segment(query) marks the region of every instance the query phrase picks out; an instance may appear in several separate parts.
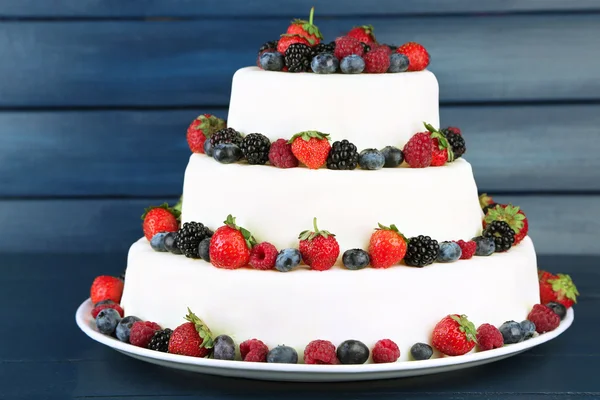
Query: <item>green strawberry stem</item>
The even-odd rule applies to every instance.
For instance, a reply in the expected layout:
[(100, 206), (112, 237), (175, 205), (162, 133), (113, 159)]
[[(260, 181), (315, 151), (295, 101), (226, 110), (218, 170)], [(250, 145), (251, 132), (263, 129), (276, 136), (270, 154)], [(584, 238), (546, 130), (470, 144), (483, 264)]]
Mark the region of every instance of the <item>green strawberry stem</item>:
[(335, 235), (325, 230), (319, 230), (318, 226), (317, 225), (317, 219), (315, 216), (313, 219), (313, 225), (314, 231), (311, 231), (307, 230), (300, 233), (299, 238), (301, 240), (309, 240), (309, 241), (317, 237), (318, 236), (324, 236), (322, 237), (327, 238), (330, 236), (334, 237)]
[(154, 210), (152, 209), (162, 208), (168, 211), (173, 215), (174, 215), (177, 220), (179, 220), (181, 215), (181, 211), (176, 208), (178, 206), (172, 207), (174, 208), (169, 207), (168, 203), (164, 203), (159, 206), (151, 206), (147, 208), (145, 208), (144, 212), (141, 217), (142, 220), (144, 220), (150, 211)]
[(570, 276), (565, 274), (557, 274), (558, 279), (549, 279), (548, 281), (552, 286), (552, 291), (559, 293), (563, 296), (572, 301), (576, 303), (577, 301), (576, 299), (579, 293)]
[(473, 323), (468, 320), (467, 316), (463, 314), (459, 316), (457, 315), (451, 315), (450, 317), (459, 324), (459, 330), (465, 334), (468, 341), (476, 342), (476, 329)]
[(329, 134), (327, 134), (317, 131), (304, 131), (296, 134), (292, 136), (292, 138), (287, 142), (291, 144), (295, 139), (300, 138), (303, 140), (308, 142), (312, 138), (314, 138), (318, 140), (330, 140), (330, 138)]
[(195, 328), (199, 335), (202, 339), (201, 348), (211, 349), (214, 344), (212, 333), (206, 324), (190, 310), (188, 306), (188, 314), (184, 319), (194, 324)]
[(316, 7), (312, 6), (310, 11), (309, 18), (309, 25), (313, 25), (314, 12), (315, 8)]
[(423, 122), (425, 128), (431, 133), (430, 137), (438, 139), (438, 149), (442, 150), (446, 149), (448, 154), (448, 162), (454, 161), (454, 154), (450, 145), (448, 141), (444, 135), (430, 124), (426, 122)]
[(236, 218), (229, 214), (224, 222), (224, 224), (230, 227), (239, 231), (242, 235), (245, 241), (248, 248), (251, 250), (253, 246), (257, 244), (257, 240), (254, 237), (251, 232), (244, 228), (239, 226), (235, 223)]
[(403, 240), (407, 243), (408, 243), (408, 240), (403, 233), (401, 233), (395, 224), (392, 224), (388, 227), (380, 223), (378, 223), (378, 228), (375, 229), (378, 230), (387, 230), (392, 231), (396, 233), (400, 236), (401, 236)]

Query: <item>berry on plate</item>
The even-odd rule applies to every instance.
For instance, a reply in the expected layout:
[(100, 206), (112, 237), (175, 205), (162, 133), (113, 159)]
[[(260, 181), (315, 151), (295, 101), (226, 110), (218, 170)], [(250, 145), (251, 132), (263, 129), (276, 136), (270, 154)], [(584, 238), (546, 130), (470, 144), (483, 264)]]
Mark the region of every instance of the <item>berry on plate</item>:
[(368, 251), (371, 261), (371, 265), (375, 268), (388, 268), (400, 262), (405, 256), (407, 249), (407, 238), (399, 231), (397, 227), (393, 224), (388, 227), (378, 223), (379, 227), (375, 229), (370, 238)]
[(147, 240), (150, 241), (155, 234), (162, 232), (174, 232), (178, 230), (179, 226), (179, 222), (180, 212), (174, 208), (170, 208), (167, 203), (165, 203), (159, 206), (152, 206), (146, 209), (144, 213), (141, 217), (143, 221), (143, 231)]
[(477, 340), (478, 348), (483, 351), (502, 347), (504, 345), (504, 341), (502, 333), (494, 326), (490, 324), (482, 324), (477, 330), (476, 338)]
[(94, 319), (95, 319), (100, 311), (107, 308), (112, 308), (118, 311), (119, 314), (122, 318), (124, 315), (124, 311), (120, 305), (111, 301), (109, 304), (101, 304), (97, 305), (92, 309), (91, 314)]
[(364, 71), (367, 73), (386, 73), (390, 65), (390, 58), (387, 47), (382, 46), (377, 48), (373, 49), (364, 55), (365, 67)]
[(362, 57), (364, 53), (364, 47), (362, 43), (357, 38), (346, 36), (336, 38), (335, 43), (335, 47), (334, 54), (336, 58), (341, 61), (346, 57), (352, 55), (356, 55)]
[(293, 168), (299, 165), (298, 159), (294, 155), (292, 151), (292, 146), (287, 140), (283, 139), (278, 139), (277, 141), (273, 142), (270, 148), (269, 153), (269, 162), (274, 166), (280, 168)]
[(396, 362), (400, 356), (400, 352), (399, 348), (395, 342), (389, 339), (382, 339), (377, 341), (372, 350), (372, 358), (374, 363), (389, 363)]
[(188, 308), (188, 314), (185, 318), (188, 322), (181, 325), (172, 332), (168, 348), (168, 353), (197, 357), (206, 357), (210, 355), (214, 344), (212, 334), (210, 330), (202, 320), (198, 317)]
[(118, 278), (110, 276), (97, 276), (94, 280), (91, 286), (90, 293), (91, 302), (95, 304), (105, 300), (111, 300), (118, 304), (122, 297), (124, 282)]
[(550, 307), (540, 304), (536, 304), (530, 312), (527, 317), (527, 319), (535, 324), (536, 330), (540, 334), (551, 331), (555, 329), (559, 326), (560, 322), (560, 318)]
[(252, 268), (256, 269), (265, 270), (273, 269), (275, 266), (276, 259), (278, 255), (278, 252), (275, 246), (270, 243), (266, 242), (261, 243), (256, 245), (252, 248), (250, 253), (249, 264)]
[(432, 156), (432, 152), (433, 142), (429, 132), (421, 132), (414, 134), (405, 145), (403, 149), (403, 152), (405, 160), (411, 168), (423, 168), (431, 166)]
[(336, 349), (334, 345), (330, 341), (322, 340), (312, 340), (306, 347), (304, 351), (304, 360), (305, 364), (326, 364), (328, 365), (339, 364), (339, 360), (337, 358)]
[(194, 153), (204, 153), (204, 144), (207, 138), (209, 138), (215, 131), (225, 128), (225, 121), (210, 114), (202, 114), (192, 121), (187, 130), (187, 142), (191, 151)]
[(533, 337), (536, 333), (536, 327), (534, 323), (528, 320), (524, 320), (519, 323), (523, 336), (522, 340), (527, 340)]
[(427, 360), (431, 358), (433, 354), (433, 350), (431, 346), (427, 344), (423, 343), (416, 343), (410, 348), (410, 353), (413, 359), (417, 361), (423, 360)]
[(106, 335), (113, 335), (115, 331), (117, 326), (121, 319), (121, 317), (117, 310), (111, 308), (107, 308), (100, 311), (97, 316), (95, 320), (97, 328), (100, 332)]
[(233, 340), (230, 336), (226, 335), (218, 335), (214, 340), (213, 357), (214, 359), (229, 360), (235, 360), (235, 344)]
[(406, 55), (409, 59), (409, 63), (407, 71), (421, 71), (425, 69), (429, 64), (430, 60), (430, 56), (425, 47), (415, 42), (408, 42), (399, 47), (395, 52)]
[(244, 266), (248, 264), (250, 257), (250, 250), (256, 243), (256, 241), (250, 232), (242, 227), (237, 226), (235, 222), (235, 217), (229, 214), (227, 218), (224, 222), (225, 225), (217, 229), (212, 236), (209, 249), (211, 263), (218, 268), (231, 269), (236, 269)]
[(472, 258), (476, 251), (477, 245), (477, 243), (472, 240), (466, 242), (462, 240), (460, 240), (456, 242), (459, 246), (461, 249), (461, 254), (460, 259), (468, 259)]
[(503, 336), (503, 340), (504, 344), (511, 344), (520, 342), (523, 338), (523, 333), (520, 324), (515, 321), (505, 321), (499, 328), (499, 330)]
[(170, 339), (173, 332), (171, 329), (167, 328), (165, 329), (156, 331), (150, 341), (147, 347), (151, 350), (167, 353)]
[(577, 297), (579, 293), (570, 276), (569, 275), (561, 274), (554, 275), (546, 271), (540, 270), (538, 273), (540, 292), (541, 303), (544, 304), (551, 302), (560, 303), (566, 308), (570, 308), (573, 304), (577, 302)]
[(138, 347), (147, 348), (149, 345), (156, 332), (161, 330), (161, 327), (157, 324), (153, 322), (145, 321), (136, 321), (132, 326), (130, 332), (129, 342), (133, 345)]
[(468, 320), (467, 316), (463, 315), (453, 314), (445, 317), (437, 323), (433, 331), (432, 340), (432, 346), (444, 354), (450, 356), (456, 356), (465, 354), (472, 350), (476, 344), (476, 330), (472, 322)]
[(567, 311), (567, 309), (563, 304), (555, 302), (548, 302), (550, 303), (546, 303), (546, 306), (553, 310), (554, 313), (558, 315), (561, 320), (565, 318)]
[(359, 74), (363, 72), (365, 68), (365, 61), (361, 56), (357, 55), (350, 55), (343, 58), (340, 63), (340, 69), (342, 73), (347, 74)]
[(261, 341), (257, 339), (252, 339), (244, 341), (240, 345), (240, 353), (243, 361), (252, 362), (267, 362), (267, 355), (269, 351), (268, 347)]
[(374, 27), (371, 25), (364, 25), (360, 26), (357, 26), (353, 28), (348, 32), (346, 36), (354, 38), (366, 44), (376, 43), (376, 39), (374, 33)]
[(135, 322), (141, 321), (141, 319), (135, 316), (128, 316), (120, 320), (116, 328), (116, 338), (123, 342), (129, 343), (130, 339), (131, 328)]
[(369, 359), (370, 352), (367, 346), (363, 343), (357, 340), (346, 340), (339, 345), (337, 349), (336, 354), (338, 359), (341, 364), (363, 364)]
[(303, 262), (314, 270), (322, 271), (330, 269), (336, 262), (340, 252), (339, 244), (335, 238), (335, 235), (327, 231), (318, 229), (316, 216), (313, 220), (314, 231), (304, 231), (299, 234), (299, 249)]
[(483, 227), (485, 228), (494, 221), (505, 221), (515, 233), (513, 246), (521, 242), (528, 233), (528, 221), (522, 210), (518, 207), (511, 204), (504, 205), (496, 204), (494, 206), (488, 207), (483, 221)]
[(316, 131), (305, 131), (296, 134), (288, 141), (291, 145), (292, 152), (296, 158), (310, 169), (317, 169), (324, 165), (326, 162), (331, 146), (329, 142), (329, 135)]
[(370, 262), (370, 258), (369, 254), (365, 251), (361, 249), (351, 249), (347, 250), (343, 253), (342, 260), (343, 264), (347, 269), (352, 270), (359, 270), (364, 268), (368, 266)]
[(268, 352), (266, 359), (267, 363), (281, 363), (296, 364), (298, 361), (298, 356), (297, 352), (294, 348), (287, 346), (283, 345), (279, 345)]
[(289, 34), (302, 36), (308, 40), (311, 46), (319, 44), (323, 37), (318, 27), (313, 24), (314, 14), (314, 7), (312, 7), (310, 11), (309, 17), (309, 21), (298, 19), (294, 19), (289, 26), (286, 33)]
[(277, 255), (275, 263), (275, 269), (281, 272), (288, 272), (300, 264), (301, 260), (301, 255), (299, 250), (292, 248), (287, 248), (280, 251)]

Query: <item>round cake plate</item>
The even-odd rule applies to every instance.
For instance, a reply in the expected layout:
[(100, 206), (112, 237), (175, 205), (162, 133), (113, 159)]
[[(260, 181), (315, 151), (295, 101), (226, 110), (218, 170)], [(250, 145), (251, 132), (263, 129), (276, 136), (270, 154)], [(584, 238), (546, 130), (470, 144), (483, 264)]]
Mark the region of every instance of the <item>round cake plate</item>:
[(166, 367), (195, 372), (222, 376), (276, 381), (328, 382), (385, 379), (406, 377), (446, 372), (480, 365), (503, 359), (520, 353), (555, 338), (569, 328), (574, 319), (573, 308), (569, 309), (565, 318), (557, 329), (520, 343), (508, 345), (498, 349), (480, 352), (475, 352), (456, 357), (445, 357), (421, 361), (406, 361), (383, 364), (339, 365), (274, 364), (219, 360), (191, 357), (159, 352), (134, 346), (105, 335), (97, 331), (91, 312), (93, 305), (89, 299), (81, 304), (76, 313), (76, 322), (80, 329), (91, 338), (124, 354), (137, 359)]

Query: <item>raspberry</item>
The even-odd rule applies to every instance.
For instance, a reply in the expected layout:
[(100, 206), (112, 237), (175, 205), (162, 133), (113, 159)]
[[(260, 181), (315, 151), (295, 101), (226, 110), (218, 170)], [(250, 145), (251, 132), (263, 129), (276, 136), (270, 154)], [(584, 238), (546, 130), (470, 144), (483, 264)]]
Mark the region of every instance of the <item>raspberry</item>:
[(297, 159), (292, 152), (292, 146), (287, 140), (283, 139), (279, 139), (271, 145), (269, 153), (269, 160), (272, 165), (281, 168), (291, 168), (296, 167), (300, 164)]
[(413, 168), (424, 168), (430, 166), (432, 159), (432, 149), (433, 143), (428, 131), (414, 134), (404, 147), (403, 152), (405, 157), (405, 161)]
[(528, 315), (527, 319), (535, 324), (536, 330), (539, 334), (546, 332), (552, 331), (558, 327), (560, 323), (560, 317), (550, 308), (544, 305), (536, 304)]
[(340, 37), (335, 40), (335, 49), (334, 54), (336, 58), (341, 61), (344, 58), (350, 55), (354, 54), (362, 57), (364, 53), (364, 48), (361, 42), (355, 38), (346, 36), (344, 37)]
[(384, 339), (377, 341), (372, 351), (373, 363), (389, 363), (397, 361), (400, 356), (400, 351), (396, 343), (389, 339)]
[(476, 242), (472, 241), (468, 241), (466, 242), (462, 240), (460, 240), (456, 242), (459, 246), (461, 248), (462, 252), (460, 259), (471, 259), (475, 253), (477, 245)]
[(365, 66), (364, 72), (369, 73), (386, 73), (390, 65), (390, 60), (389, 53), (386, 47), (378, 47), (370, 51), (364, 56)]
[(102, 304), (95, 307), (94, 308), (91, 312), (92, 317), (95, 319), (100, 311), (107, 308), (111, 308), (117, 310), (120, 316), (124, 318), (124, 311), (122, 307), (118, 304), (114, 303), (110, 304)]
[(268, 270), (274, 268), (278, 252), (275, 246), (267, 242), (262, 242), (252, 248), (250, 254), (249, 265), (253, 268), (261, 270)]
[(257, 339), (250, 339), (245, 341), (240, 344), (240, 350), (241, 356), (243, 361), (252, 362), (266, 362), (266, 358), (269, 351), (268, 347), (261, 341)]
[(476, 338), (479, 347), (481, 351), (489, 350), (502, 347), (504, 343), (502, 334), (497, 328), (490, 324), (482, 324), (477, 330)]
[(306, 347), (304, 351), (304, 360), (305, 364), (325, 364), (329, 365), (338, 364), (339, 362), (337, 358), (335, 346), (329, 341), (323, 340), (314, 340), (309, 343)]
[(143, 321), (138, 321), (133, 324), (130, 333), (130, 343), (135, 346), (147, 348), (156, 331), (161, 330), (161, 327), (157, 324), (153, 322)]

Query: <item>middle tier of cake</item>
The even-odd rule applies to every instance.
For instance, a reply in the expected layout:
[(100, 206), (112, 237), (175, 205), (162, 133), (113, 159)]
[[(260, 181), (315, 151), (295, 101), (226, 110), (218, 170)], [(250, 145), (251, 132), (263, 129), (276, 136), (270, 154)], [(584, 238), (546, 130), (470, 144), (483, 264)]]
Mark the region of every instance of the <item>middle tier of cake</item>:
[(252, 232), (258, 241), (268, 241), (278, 248), (297, 247), (299, 232), (312, 229), (313, 218), (317, 217), (319, 227), (335, 234), (342, 252), (353, 247), (366, 249), (370, 237), (379, 222), (384, 225), (395, 224), (405, 236), (427, 235), (439, 241), (450, 240), (468, 240), (481, 233), (483, 216), (478, 200), (478, 193), (470, 164), (463, 158), (445, 166), (421, 169), (399, 168), (371, 171), (363, 170), (337, 171), (325, 169), (311, 170), (302, 167), (289, 169), (242, 164), (222, 165), (206, 155), (193, 154), (186, 169), (183, 194), (182, 222), (199, 221), (214, 230), (221, 226), (229, 213), (237, 218), (237, 223)]

